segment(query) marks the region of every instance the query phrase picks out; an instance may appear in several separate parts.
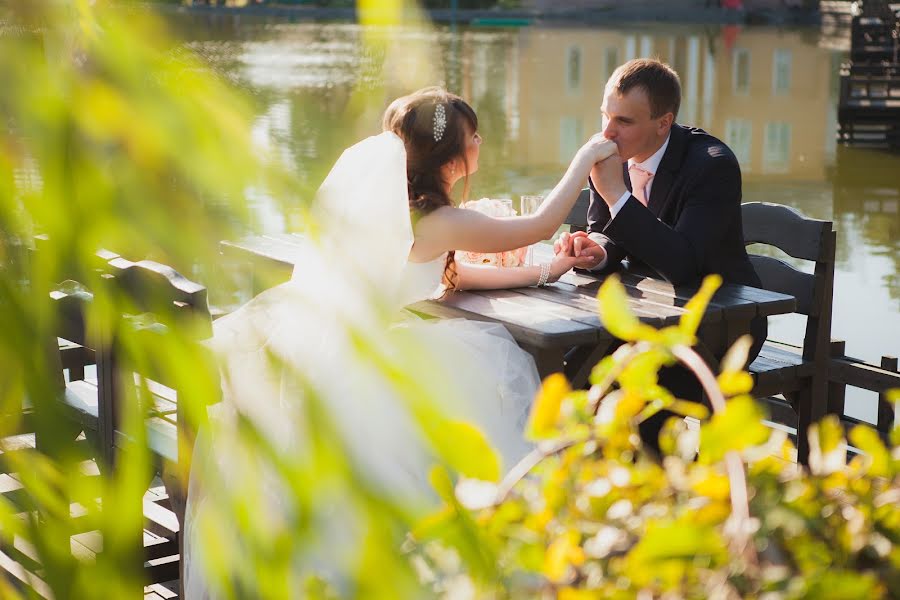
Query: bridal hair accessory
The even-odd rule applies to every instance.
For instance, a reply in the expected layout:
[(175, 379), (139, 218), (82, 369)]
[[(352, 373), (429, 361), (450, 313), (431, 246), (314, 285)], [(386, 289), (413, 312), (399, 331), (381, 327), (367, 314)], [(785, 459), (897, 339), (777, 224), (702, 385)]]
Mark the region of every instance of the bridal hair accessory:
[(540, 266), (541, 269), (539, 279), (537, 285), (539, 287), (543, 287), (547, 285), (549, 280), (551, 265), (550, 263), (542, 263)]
[(443, 104), (439, 103), (435, 107), (433, 123), (433, 134), (435, 142), (439, 142), (442, 138), (446, 127), (447, 121), (445, 109)]

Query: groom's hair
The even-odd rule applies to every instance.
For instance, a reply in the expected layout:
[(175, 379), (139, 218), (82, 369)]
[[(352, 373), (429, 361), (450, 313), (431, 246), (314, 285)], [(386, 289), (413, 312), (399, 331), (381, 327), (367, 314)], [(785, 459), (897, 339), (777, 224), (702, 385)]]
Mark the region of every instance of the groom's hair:
[(681, 100), (681, 86), (679, 77), (675, 70), (668, 65), (658, 60), (650, 59), (634, 59), (618, 67), (611, 76), (607, 84), (607, 90), (614, 89), (618, 95), (626, 95), (631, 89), (638, 88), (643, 89), (648, 98), (651, 111), (651, 118), (658, 118), (670, 111), (677, 118)]

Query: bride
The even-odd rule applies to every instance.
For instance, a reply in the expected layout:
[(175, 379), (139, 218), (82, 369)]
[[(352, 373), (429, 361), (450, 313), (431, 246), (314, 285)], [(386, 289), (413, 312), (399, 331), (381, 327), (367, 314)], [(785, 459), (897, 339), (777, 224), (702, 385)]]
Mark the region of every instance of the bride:
[[(426, 474), (430, 465), (440, 462), (475, 478), (496, 479), (530, 450), (522, 435), (528, 410), (540, 383), (534, 363), (501, 325), (460, 319), (422, 320), (400, 309), (413, 302), (465, 290), (544, 285), (591, 258), (559, 256), (543, 265), (511, 268), (465, 264), (455, 261), (455, 251), (502, 252), (551, 238), (570, 211), (594, 164), (615, 154), (616, 145), (597, 135), (578, 150), (568, 169), (536, 213), (527, 216), (496, 218), (454, 206), (452, 190), (461, 179), (467, 196), (470, 175), (477, 170), (481, 140), (476, 114), (464, 100), (439, 88), (427, 88), (393, 101), (384, 114), (384, 132), (346, 150), (321, 186), (315, 207), (317, 228), (308, 232), (308, 243), (298, 254), (292, 280), (259, 295), (239, 310), (217, 321), (211, 344), (221, 362), (224, 401), (210, 411), (210, 427), (200, 435), (195, 449), (185, 527), (185, 593), (190, 600), (219, 597), (210, 583), (224, 547), (245, 545), (230, 517), (242, 501), (263, 516), (254, 528), (271, 527), (273, 538), (302, 511), (322, 510), (297, 500), (297, 483), (286, 481), (280, 460), (295, 461), (296, 473), (312, 473), (323, 453), (343, 453), (348, 468), (374, 489), (417, 510), (433, 505)], [(353, 536), (338, 516), (324, 513), (329, 547), (302, 548), (292, 560), (306, 568), (333, 570)], [(249, 452), (243, 440), (249, 423), (266, 452)], [(311, 475), (310, 485), (325, 485)], [(458, 458), (467, 445), (467, 460)], [(487, 445), (499, 450), (499, 460)]]

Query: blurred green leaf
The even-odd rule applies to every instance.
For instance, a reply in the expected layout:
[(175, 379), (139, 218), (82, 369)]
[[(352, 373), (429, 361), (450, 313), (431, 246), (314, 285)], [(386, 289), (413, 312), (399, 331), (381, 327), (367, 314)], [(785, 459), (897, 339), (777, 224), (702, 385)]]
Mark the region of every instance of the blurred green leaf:
[(708, 560), (712, 566), (726, 559), (727, 551), (724, 541), (719, 533), (713, 527), (697, 526), (682, 521), (676, 522), (661, 522), (648, 524), (646, 533), (626, 557), (625, 573), (639, 586), (649, 585), (656, 581), (662, 581), (665, 586), (673, 586), (686, 575), (692, 562)]
[(501, 475), (500, 459), (497, 453), (492, 447), (483, 433), (473, 425), (465, 422), (457, 421), (450, 421), (434, 433), (433, 441), (440, 448), (445, 459), (451, 464), (457, 467), (458, 471), (465, 476), (486, 481), (498, 481)]
[(808, 588), (805, 597), (826, 600), (866, 600), (874, 598), (884, 597), (884, 590), (879, 585), (871, 573), (863, 573), (840, 569), (829, 569), (808, 580)]

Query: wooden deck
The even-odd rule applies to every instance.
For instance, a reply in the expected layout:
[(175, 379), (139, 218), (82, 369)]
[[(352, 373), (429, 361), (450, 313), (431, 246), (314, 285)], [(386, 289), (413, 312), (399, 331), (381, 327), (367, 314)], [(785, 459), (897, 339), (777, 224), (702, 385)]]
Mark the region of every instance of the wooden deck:
[[(152, 566), (164, 571), (170, 566), (171, 580), (143, 588), (145, 600), (178, 599), (178, 566), (177, 539), (179, 527), (175, 514), (171, 511), (165, 489), (157, 478), (144, 496), (143, 507), (145, 522), (143, 534), (147, 566)], [(37, 552), (25, 540), (17, 539), (12, 547), (0, 543), (0, 575), (21, 589), (29, 588), (41, 598), (52, 598), (52, 594), (41, 579), (41, 566), (38, 562)], [(100, 531), (85, 531), (70, 538), (73, 555), (84, 561), (92, 561), (98, 552), (102, 551), (103, 541)], [(21, 504), (22, 482), (16, 473), (0, 474), (0, 496), (16, 504)], [(12, 451), (34, 449), (34, 434), (27, 434), (4, 439), (7, 450)], [(93, 477), (99, 477), (99, 471), (94, 461), (86, 461), (81, 464), (83, 474)], [(72, 504), (70, 508), (73, 517), (83, 510), (78, 504)]]

